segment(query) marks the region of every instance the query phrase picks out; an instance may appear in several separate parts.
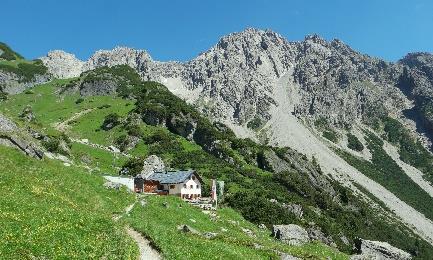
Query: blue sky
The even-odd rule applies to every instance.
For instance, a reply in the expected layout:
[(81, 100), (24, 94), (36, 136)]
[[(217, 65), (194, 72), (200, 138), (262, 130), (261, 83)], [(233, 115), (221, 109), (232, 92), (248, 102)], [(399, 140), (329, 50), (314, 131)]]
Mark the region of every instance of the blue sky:
[(433, 1), (427, 0), (309, 0), (273, 0), (213, 0), (151, 0), (147, 1), (131, 0), (70, 0), (1, 0), (0, 5), (0, 39), (28, 58), (35, 58), (46, 54), (49, 50), (60, 49), (76, 54), (80, 59), (87, 59), (95, 50), (112, 48), (119, 45), (149, 50), (152, 57), (157, 60), (189, 60), (214, 45), (221, 36), (250, 27), (274, 30), (290, 40), (302, 40), (306, 34), (316, 33), (327, 39), (339, 38), (359, 51), (391, 61), (397, 60), (409, 52), (418, 51), (433, 52)]

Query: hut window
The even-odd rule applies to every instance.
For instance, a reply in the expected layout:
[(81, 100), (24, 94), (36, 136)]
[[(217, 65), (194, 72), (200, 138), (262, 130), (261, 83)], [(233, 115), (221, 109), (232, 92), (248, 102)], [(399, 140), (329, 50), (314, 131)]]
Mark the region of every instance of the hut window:
[(175, 189), (175, 185), (170, 185), (170, 189)]
[(182, 185), (184, 186), (182, 187), (187, 188), (187, 185), (185, 184)]
[(196, 188), (199, 189), (199, 185), (196, 185)]
[(190, 188), (193, 189), (193, 185), (190, 185)]
[(193, 180), (197, 179), (196, 178), (193, 174), (192, 179)]

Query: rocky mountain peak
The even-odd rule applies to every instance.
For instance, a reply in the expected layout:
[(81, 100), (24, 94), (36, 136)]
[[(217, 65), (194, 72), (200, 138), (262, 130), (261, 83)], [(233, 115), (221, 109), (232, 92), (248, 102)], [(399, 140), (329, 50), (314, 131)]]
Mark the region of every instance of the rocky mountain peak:
[(406, 55), (403, 59), (399, 60), (399, 63), (411, 67), (409, 68), (415, 69), (422, 70), (428, 74), (432, 77), (433, 77), (433, 54), (425, 52), (416, 52), (414, 53), (410, 53)]
[(266, 52), (270, 44), (277, 46), (288, 44), (287, 40), (280, 35), (270, 30), (263, 30), (252, 28), (248, 28), (243, 31), (229, 34), (221, 38), (215, 48), (226, 50), (230, 48), (236, 48), (240, 50), (244, 50), (246, 53), (250, 49), (261, 49)]
[(306, 35), (306, 38), (305, 36), (304, 41), (309, 41), (315, 43), (321, 44), (322, 45), (326, 45), (327, 43), (327, 41), (319, 35), (317, 34), (309, 34), (311, 35)]
[(98, 67), (105, 66), (109, 66), (109, 67), (117, 65), (128, 65), (133, 68), (139, 68), (143, 63), (147, 63), (152, 62), (151, 56), (144, 50), (138, 50), (127, 47), (117, 47), (112, 50), (100, 50), (96, 52), (91, 57), (86, 63), (83, 70), (90, 70)]
[(84, 62), (75, 57), (75, 55), (66, 52), (61, 50), (55, 50), (50, 52), (44, 57), (40, 58), (48, 69), (52, 75), (58, 78), (67, 78), (76, 77), (81, 74), (83, 68)]

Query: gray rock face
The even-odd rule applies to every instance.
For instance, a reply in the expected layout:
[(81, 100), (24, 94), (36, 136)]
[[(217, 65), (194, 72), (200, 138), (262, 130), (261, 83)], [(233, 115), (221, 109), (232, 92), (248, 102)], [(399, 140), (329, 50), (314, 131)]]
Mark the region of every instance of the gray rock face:
[(308, 228), (307, 227), (307, 232), (310, 239), (314, 241), (319, 241), (327, 245), (337, 248), (337, 246), (333, 240), (332, 237), (329, 237), (324, 234), (319, 227), (313, 226)]
[(141, 174), (145, 177), (146, 177), (155, 172), (164, 172), (166, 169), (165, 165), (162, 159), (159, 157), (155, 155), (151, 155), (145, 159), (143, 163), (143, 169), (141, 172)]
[(81, 96), (105, 95), (108, 95), (115, 94), (118, 84), (113, 80), (100, 80), (102, 81), (92, 82), (84, 82), (80, 85), (80, 89), (79, 91)]
[(15, 94), (20, 93), (38, 84), (41, 84), (47, 82), (52, 77), (49, 75), (36, 75), (34, 79), (32, 81), (28, 82), (22, 82), (20, 77), (17, 75), (13, 73), (0, 70), (0, 86), (2, 86), (3, 91), (9, 94)]
[(287, 209), (290, 212), (296, 216), (297, 218), (302, 219), (304, 213), (301, 205), (295, 204), (287, 204), (283, 203), (282, 206), (282, 207)]
[[(401, 110), (404, 106), (404, 96), (399, 89), (394, 86), (402, 72), (402, 66), (385, 62), (356, 52), (339, 40), (326, 41), (315, 35), (306, 37), (302, 42), (290, 42), (275, 32), (252, 29), (247, 29), (239, 33), (230, 34), (220, 39), (216, 45), (196, 58), (186, 63), (153, 61), (147, 52), (123, 47), (108, 51), (97, 51), (82, 67), (82, 71), (88, 70), (103, 66), (126, 64), (137, 70), (144, 79), (157, 81), (167, 85), (172, 92), (197, 106), (204, 113), (214, 119), (244, 125), (255, 117), (267, 121), (271, 116), (271, 109), (277, 105), (275, 98), (276, 85), (283, 84), (284, 88), (291, 89), (292, 100), (287, 100), (292, 106), (293, 111), (285, 111), (301, 117), (315, 119), (324, 117), (331, 123), (339, 125), (350, 125), (357, 121), (369, 119), (373, 115), (381, 115), (390, 111)], [(59, 65), (55, 66), (53, 56), (58, 55), (62, 57), (65, 53), (54, 52), (42, 59), (49, 68), (51, 73), (61, 76), (68, 76), (68, 70), (64, 69), (65, 61), (58, 61)], [(71, 64), (81, 64), (66, 54)], [(62, 74), (57, 71), (67, 71)]]
[(307, 231), (303, 228), (297, 225), (291, 224), (287, 225), (274, 225), (273, 227), (272, 236), (280, 240), (285, 243), (292, 245), (301, 245), (310, 241)]
[(54, 51), (50, 51), (46, 56), (41, 58), (42, 61), (54, 77), (59, 78), (68, 78), (77, 77), (82, 73), (83, 69), (84, 62), (76, 58), (75, 55), (64, 52), (65, 51), (56, 50)]
[(423, 134), (428, 139), (423, 142), (431, 146), (433, 138), (433, 55), (426, 53), (411, 53), (398, 62), (403, 66), (403, 73), (400, 77), (399, 82), (399, 86), (402, 90), (410, 99), (414, 101), (415, 106), (409, 110), (406, 111), (405, 115), (416, 122), (417, 131)]
[(412, 259), (412, 256), (408, 253), (404, 251), (394, 247), (385, 242), (374, 241), (366, 240), (361, 240), (360, 248), (357, 249), (361, 251), (361, 255), (355, 255), (350, 258), (352, 260), (362, 260), (366, 259), (383, 260), (405, 260)]
[(18, 130), (18, 128), (15, 123), (10, 120), (6, 117), (0, 114), (0, 133), (11, 133)]
[(10, 120), (6, 117), (0, 114), (0, 144), (8, 146), (13, 147), (34, 158), (42, 159), (45, 153), (36, 145), (32, 142), (22, 137), (22, 132), (15, 123)]
[(271, 171), (278, 173), (286, 171), (295, 171), (299, 172), (299, 174), (308, 176), (309, 181), (313, 186), (318, 188), (332, 195), (336, 194), (328, 178), (322, 174), (318, 168), (310, 163), (307, 158), (301, 156), (297, 153), (290, 149), (288, 149), (281, 159), (274, 151), (270, 150), (263, 153), (263, 159), (268, 166), (273, 170)]
[(97, 51), (88, 61), (83, 64), (82, 70), (85, 71), (91, 70), (99, 67), (106, 66), (111, 67), (117, 65), (127, 65), (140, 71), (147, 70), (148, 64), (152, 62), (150, 55), (144, 50), (135, 50), (130, 48), (124, 47), (117, 47), (111, 51), (103, 50)]

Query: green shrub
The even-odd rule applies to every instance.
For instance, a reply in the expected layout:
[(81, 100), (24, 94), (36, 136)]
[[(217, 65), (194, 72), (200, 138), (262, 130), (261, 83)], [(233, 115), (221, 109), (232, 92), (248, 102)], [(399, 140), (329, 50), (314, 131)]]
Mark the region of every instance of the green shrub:
[(350, 133), (347, 134), (348, 142), (348, 148), (349, 148), (356, 151), (362, 151), (364, 148), (363, 144), (360, 141), (356, 136)]
[(121, 123), (121, 117), (116, 113), (109, 113), (105, 118), (103, 123), (102, 124), (101, 129), (108, 131), (109, 130), (115, 127)]
[(12, 50), (7, 44), (0, 42), (0, 50), (4, 51), (3, 52), (0, 56), (0, 59), (3, 59), (11, 61), (11, 60), (24, 59), (21, 55)]
[(130, 158), (122, 167), (122, 171), (121, 169), (120, 174), (124, 174), (132, 176), (136, 176), (136, 175), (140, 174), (143, 169), (143, 159), (141, 158)]
[(47, 140), (42, 142), (42, 144), (47, 150), (48, 151), (53, 153), (57, 153), (61, 150), (59, 148), (60, 144), (60, 140), (57, 138), (50, 138)]
[(7, 99), (7, 94), (8, 93), (4, 92), (3, 86), (0, 85), (0, 101), (8, 100)]
[(398, 146), (399, 146), (399, 151), (400, 159), (405, 162), (415, 167), (424, 173), (423, 177), (433, 183), (433, 157), (420, 142), (413, 137), (409, 132), (398, 120), (389, 117), (384, 119), (383, 120), (384, 126), (384, 130), (386, 134), (386, 139), (390, 142)]
[(324, 117), (319, 117), (319, 118), (315, 120), (314, 124), (316, 128), (320, 130), (323, 129), (327, 129), (329, 126), (328, 120)]
[(112, 106), (108, 104), (105, 104), (101, 106), (98, 106), (98, 109), (104, 109), (109, 108)]
[(322, 135), (323, 135), (323, 137), (335, 143), (338, 142), (338, 136), (336, 132), (332, 130), (328, 130), (324, 131)]
[(80, 103), (84, 102), (84, 98), (80, 98), (82, 97), (78, 98), (75, 102), (75, 104), (80, 104)]
[(263, 124), (261, 119), (257, 117), (255, 117), (255, 118), (248, 122), (247, 125), (248, 128), (255, 130), (261, 127), (262, 123)]
[(127, 131), (128, 135), (136, 137), (142, 138), (144, 134), (143, 133), (142, 128), (141, 130), (140, 126), (132, 124), (130, 124), (126, 126), (125, 129)]
[(11, 66), (13, 65), (0, 64), (0, 70), (16, 74), (19, 78), (20, 77), (19, 81), (22, 82), (29, 82), (35, 79), (36, 75), (44, 75), (47, 73), (47, 69), (40, 60), (36, 60), (31, 63), (23, 62), (18, 64), (17, 67)]
[(176, 137), (166, 132), (161, 130), (157, 130), (157, 131), (143, 139), (145, 144), (149, 145), (149, 153), (152, 154), (160, 155), (167, 154), (171, 154), (182, 150), (183, 148), (181, 144), (176, 138)]
[[(64, 155), (68, 155), (68, 151), (65, 151), (69, 148), (71, 148), (71, 141), (69, 137), (64, 134), (59, 135), (61, 136), (51, 136), (46, 140), (42, 141), (42, 144), (48, 152), (56, 153)], [(67, 148), (63, 149), (61, 143), (62, 141), (66, 144)]]
[(108, 80), (117, 82), (117, 92), (119, 96), (125, 98), (130, 97), (137, 87), (138, 85), (142, 84), (142, 80), (136, 71), (132, 68), (127, 65), (115, 65), (117, 66), (110, 67), (106, 66), (97, 68), (93, 70), (81, 73), (82, 83), (103, 81)]
[(129, 144), (128, 136), (126, 135), (120, 135), (122, 136), (117, 137), (115, 141), (115, 143), (120, 150), (121, 152), (122, 150), (122, 152), (126, 150), (126, 149)]

